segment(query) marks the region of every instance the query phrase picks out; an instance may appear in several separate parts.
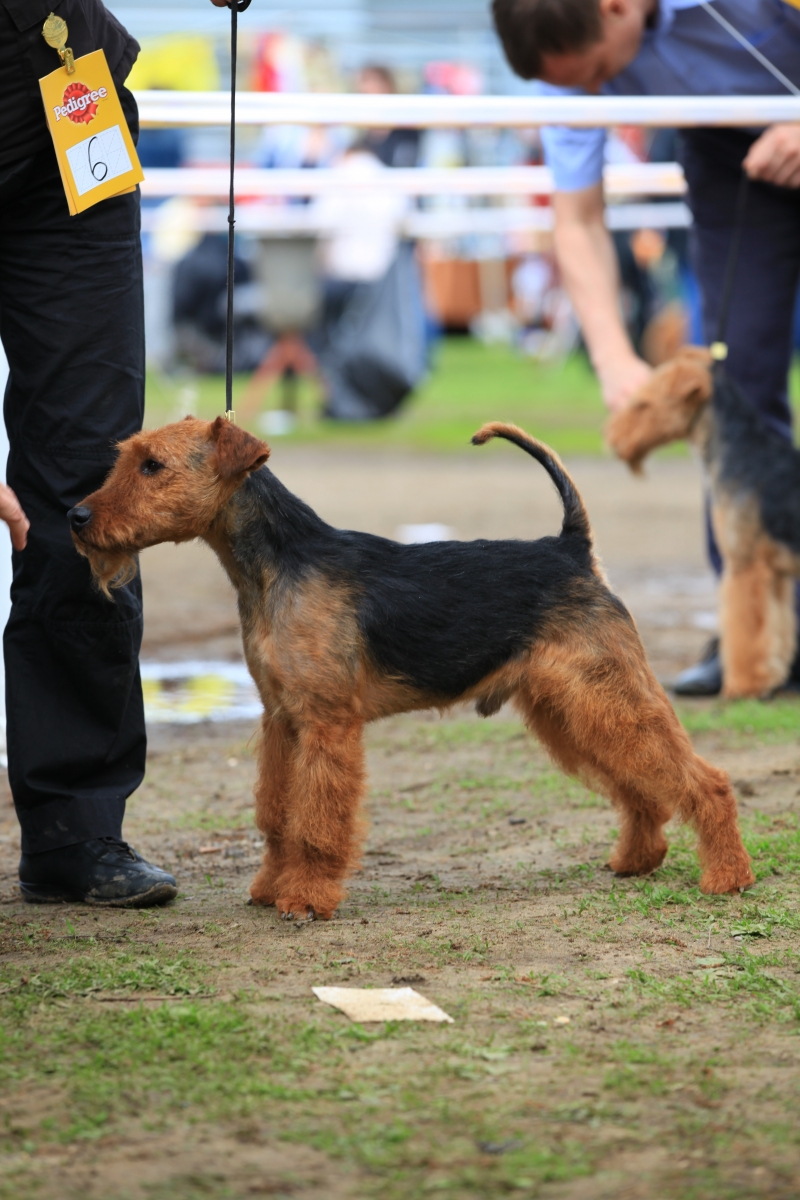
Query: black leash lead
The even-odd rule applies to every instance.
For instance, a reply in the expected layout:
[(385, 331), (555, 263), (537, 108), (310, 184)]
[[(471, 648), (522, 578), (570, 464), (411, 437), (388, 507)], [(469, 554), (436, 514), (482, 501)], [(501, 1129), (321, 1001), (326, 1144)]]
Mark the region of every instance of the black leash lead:
[(728, 357), (728, 348), (726, 337), (730, 307), (733, 295), (736, 271), (745, 224), (749, 186), (749, 178), (743, 169), (737, 193), (733, 231), (725, 268), (721, 303), (715, 340), (711, 343), (710, 352), (717, 368)]
[[(716, 339), (709, 348), (717, 371), (722, 371), (721, 365), (728, 356), (728, 347), (726, 339), (727, 326), (741, 242), (745, 224), (749, 184), (749, 178), (743, 169), (737, 196), (734, 227), (726, 264), (721, 305)], [(782, 72), (764, 55), (733, 25), (712, 7), (708, 0), (700, 0), (700, 7), (712, 18), (748, 53), (778, 80), (791, 94), (800, 97), (800, 88)]]
[(234, 305), (234, 237), (235, 215), (234, 180), (235, 150), (235, 113), (238, 29), (237, 24), (238, 13), (246, 10), (252, 0), (227, 0), (231, 13), (231, 89), (230, 150), (228, 236), (227, 278), (226, 351), (226, 379), (225, 383), (226, 399), (225, 417), (231, 422), (235, 421), (232, 398), (233, 352), (234, 331), (233, 327)]

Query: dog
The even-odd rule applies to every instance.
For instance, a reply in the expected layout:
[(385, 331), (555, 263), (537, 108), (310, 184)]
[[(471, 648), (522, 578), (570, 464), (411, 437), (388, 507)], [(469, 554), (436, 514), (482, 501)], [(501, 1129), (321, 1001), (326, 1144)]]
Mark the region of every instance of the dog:
[(396, 713), (470, 701), (487, 717), (510, 699), (562, 768), (607, 794), (621, 813), (621, 833), (610, 864), (620, 876), (649, 874), (661, 864), (668, 847), (661, 827), (677, 812), (696, 826), (703, 869), (700, 887), (709, 894), (742, 890), (755, 881), (738, 829), (736, 802), (726, 775), (697, 756), (647, 663), (633, 620), (611, 591), (594, 554), (588, 516), (574, 484), (553, 452), (513, 425), (487, 424), (472, 439), (476, 445), (501, 436), (525, 450), (547, 470), (565, 507), (561, 533), (533, 541), (480, 541), (403, 545), (370, 534), (332, 529), (264, 466), (271, 450), (265, 443), (222, 418), (209, 422), (191, 418), (126, 439), (105, 484), (68, 512), (74, 541), (106, 595), (136, 572), (136, 552), (155, 543), (201, 538), (215, 551), (236, 589), (246, 660), (264, 704), (256, 789), (256, 823), (266, 837), (266, 857), (250, 889), (253, 903), (276, 906), (284, 919), (331, 918), (344, 895), (343, 882), (358, 863), (365, 775), (362, 734), (365, 723)]
[(790, 442), (767, 424), (730, 379), (715, 376), (710, 351), (688, 346), (676, 358), (658, 368), (628, 406), (611, 417), (605, 429), (611, 448), (638, 473), (647, 454), (660, 445), (684, 438), (699, 448), (710, 493), (712, 523), (724, 565), (720, 589), (720, 649), (723, 672), (723, 693), (727, 698), (766, 697), (788, 680), (797, 648), (795, 581), (800, 575), (800, 454)]

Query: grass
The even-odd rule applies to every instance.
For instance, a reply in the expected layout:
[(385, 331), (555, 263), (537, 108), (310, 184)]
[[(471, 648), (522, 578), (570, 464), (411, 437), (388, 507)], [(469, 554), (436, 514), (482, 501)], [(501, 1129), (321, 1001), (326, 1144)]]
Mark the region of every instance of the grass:
[[(46, 1001), (104, 994), (152, 992), (170, 995), (193, 996), (204, 991), (198, 964), (184, 954), (168, 962), (158, 955), (138, 955), (129, 951), (102, 951), (72, 958), (57, 968), (24, 975), (0, 971), (0, 990), (8, 996), (17, 1015)], [(68, 924), (66, 941), (78, 942), (74, 935), (70, 936)], [(95, 939), (88, 937), (80, 939), (94, 947)]]
[(677, 703), (676, 708), (682, 722), (690, 733), (721, 733), (729, 744), (746, 744), (748, 740), (769, 744), (793, 741), (800, 738), (800, 697), (786, 697), (765, 702), (758, 700), (717, 701), (709, 703)]
[[(601, 427), (605, 416), (596, 380), (583, 355), (575, 355), (562, 366), (543, 366), (505, 347), (486, 346), (467, 338), (447, 338), (435, 350), (433, 368), (427, 380), (396, 415), (382, 421), (355, 425), (318, 420), (319, 398), (313, 386), (301, 388), (299, 429), (281, 441), (306, 444), (325, 443), (351, 448), (374, 448), (434, 451), (465, 450), (474, 431), (488, 420), (503, 420), (522, 425), (564, 454), (596, 454), (602, 451)], [(224, 408), (224, 384), (220, 377), (207, 376), (189, 380), (150, 373), (147, 383), (146, 424), (160, 424), (190, 412), (211, 419)], [(246, 385), (246, 378), (237, 377), (234, 387), (234, 408)]]
[[(580, 829), (603, 814), (582, 807), (582, 791), (538, 760), (516, 722), (414, 717), (376, 730), (370, 752), (385, 762), (386, 793), (373, 798), (376, 854), (400, 858), (407, 846), (414, 873), (364, 882), (333, 924), (294, 929), (240, 906), (243, 881), (230, 874), (215, 887), (225, 862), (210, 864), (214, 887), (197, 878), (188, 889), (210, 900), (145, 914), (25, 909), (0, 926), (0, 1198), (18, 1200), (128, 1197), (124, 1189), (94, 1192), (41, 1173), (43, 1162), (96, 1164), (99, 1173), (116, 1146), (139, 1136), (140, 1155), (165, 1155), (164, 1180), (134, 1194), (152, 1200), (241, 1200), (252, 1194), (332, 1196), (350, 1180), (359, 1199), (408, 1200), (439, 1194), (459, 1200), (570, 1195), (571, 1180), (598, 1176), (596, 1195), (625, 1194), (669, 1200), (797, 1196), (800, 1149), (796, 1063), (800, 1034), (800, 821), (794, 809), (744, 811), (741, 826), (760, 884), (743, 897), (703, 897), (692, 831), (671, 828), (669, 856), (652, 879), (615, 880), (585, 854)], [(309, 994), (316, 982), (380, 987), (394, 978), (411, 977), (456, 1018), (453, 1026), (353, 1025)], [(550, 873), (516, 860), (513, 838), (536, 839), (529, 825), (509, 827), (506, 814), (555, 811), (575, 865)], [(233, 1168), (245, 1148), (306, 1147), (322, 1156), (326, 1183), (315, 1192), (304, 1175)], [(755, 747), (770, 740), (771, 729), (743, 719), (737, 706), (719, 706), (702, 735), (728, 733)], [(175, 1137), (206, 1139), (221, 1166), (169, 1173), (169, 1149)], [(484, 851), (461, 890), (448, 881), (451, 861), (468, 846)], [(487, 859), (492, 829), (509, 842), (508, 855)], [(176, 798), (169, 828), (177, 839), (183, 816)], [(390, 829), (388, 812), (401, 803), (403, 820)], [(204, 770), (199, 749), (189, 766)]]
[[(598, 1050), (553, 1021), (552, 1002), (565, 992), (591, 994), (599, 985), (584, 972), (540, 979), (522, 988), (509, 972), (495, 972), (498, 993), (523, 994), (537, 1006), (515, 1018), (503, 1013), (501, 1036), (480, 1031), (481, 998), (467, 993), (456, 1012), (458, 1026), (427, 1029), (389, 1023), (369, 1031), (307, 1003), (265, 1014), (257, 994), (243, 990), (224, 1002), (177, 1001), (152, 1008), (104, 1009), (87, 997), (87, 984), (118, 992), (180, 980), (187, 989), (195, 985), (199, 965), (161, 951), (146, 963), (126, 951), (108, 959), (99, 947), (88, 946), (81, 966), (74, 957), (1, 995), (0, 1082), (6, 1094), (31, 1092), (46, 1082), (53, 1110), (36, 1123), (8, 1108), (0, 1135), (4, 1151), (32, 1159), (48, 1144), (89, 1146), (147, 1115), (145, 1126), (155, 1138), (179, 1120), (235, 1129), (245, 1142), (267, 1111), (278, 1135), (365, 1170), (362, 1196), (407, 1197), (436, 1192), (457, 1196), (537, 1195), (540, 1186), (592, 1173), (610, 1134), (630, 1128), (631, 1114), (669, 1102), (690, 1111), (715, 1112), (732, 1088), (729, 1059), (710, 1048), (700, 1053), (643, 1035), (641, 1017), (714, 1006), (755, 1027), (767, 1021), (798, 1023), (796, 957), (786, 952), (724, 955), (725, 968), (694, 970), (664, 978), (640, 968), (630, 969), (605, 1009), (633, 1031)], [(546, 1095), (525, 1086), (530, 1062), (544, 1051), (559, 1062), (560, 1083)], [(173, 1182), (174, 1197), (234, 1195), (204, 1179)], [(0, 1195), (8, 1198), (40, 1194), (20, 1167), (0, 1183)], [(719, 1123), (710, 1131), (702, 1121), (691, 1137), (699, 1145), (721, 1141)], [(748, 1117), (748, 1138), (772, 1128), (758, 1113)], [(790, 1124), (784, 1135), (790, 1149), (798, 1138)], [(17, 972), (6, 967), (2, 978), (12, 981)]]
[[(597, 455), (604, 453), (602, 431), (606, 413), (594, 374), (584, 354), (575, 354), (562, 364), (543, 364), (527, 358), (509, 346), (486, 346), (467, 337), (447, 337), (436, 345), (429, 377), (395, 416), (379, 421), (357, 425), (319, 420), (320, 398), (317, 387), (306, 383), (300, 387), (298, 430), (281, 440), (290, 444), (327, 444), (354, 449), (385, 449), (448, 452), (464, 449), (475, 430), (490, 419), (517, 423), (564, 455)], [(153, 426), (191, 414), (210, 419), (224, 410), (224, 380), (217, 376), (169, 376), (151, 372), (147, 381), (146, 424)], [(791, 377), (791, 392), (796, 409), (800, 409), (800, 364), (795, 364)], [(234, 382), (234, 408), (247, 387), (247, 378), (239, 375)], [(687, 453), (682, 443), (658, 452), (673, 456)], [(272, 395), (264, 407), (277, 407), (277, 396)]]

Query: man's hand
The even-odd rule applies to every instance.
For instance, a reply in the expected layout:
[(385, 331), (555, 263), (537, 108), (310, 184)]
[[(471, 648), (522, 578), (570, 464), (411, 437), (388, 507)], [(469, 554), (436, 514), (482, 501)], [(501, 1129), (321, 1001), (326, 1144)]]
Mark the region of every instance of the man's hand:
[(604, 401), (611, 412), (615, 412), (627, 406), (641, 387), (646, 383), (652, 374), (652, 368), (635, 354), (597, 364), (597, 372), (603, 394)]
[(753, 143), (743, 163), (743, 167), (749, 178), (785, 187), (794, 188), (800, 187), (800, 123), (786, 123), (771, 126)]
[(0, 519), (6, 522), (9, 528), (12, 544), (15, 550), (20, 551), (25, 548), (27, 541), (27, 534), (30, 524), (14, 492), (4, 484), (0, 484)]
[(623, 408), (650, 376), (651, 370), (635, 353), (622, 319), (619, 298), (619, 277), (616, 253), (604, 221), (605, 206), (602, 185), (598, 183), (582, 190), (570, 192), (556, 192), (552, 198), (555, 217), (554, 244), (562, 278), (581, 326), (593, 366), (599, 378), (605, 402), (612, 411)]
[(227, 6), (227, 0), (211, 0), (212, 4), (218, 7), (223, 7)]

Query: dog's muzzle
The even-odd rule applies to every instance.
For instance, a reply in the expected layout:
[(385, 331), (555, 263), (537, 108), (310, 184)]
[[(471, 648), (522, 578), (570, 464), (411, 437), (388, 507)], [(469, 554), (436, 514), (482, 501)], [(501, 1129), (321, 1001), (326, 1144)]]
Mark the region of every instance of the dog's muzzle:
[(93, 514), (92, 509), (79, 505), (70, 509), (67, 514), (67, 518), (72, 532), (79, 536), (83, 533), (92, 520)]

